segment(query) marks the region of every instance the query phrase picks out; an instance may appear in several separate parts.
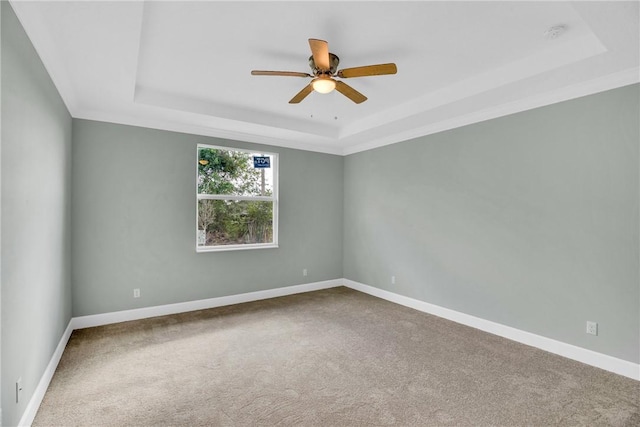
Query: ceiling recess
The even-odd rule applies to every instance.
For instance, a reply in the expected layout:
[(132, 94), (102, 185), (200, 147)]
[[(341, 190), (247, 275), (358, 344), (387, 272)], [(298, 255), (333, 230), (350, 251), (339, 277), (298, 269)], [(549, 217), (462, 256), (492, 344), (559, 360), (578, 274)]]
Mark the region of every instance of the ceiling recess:
[[(541, 1), (511, 2), (507, 8), (503, 2), (414, 1), (410, 2), (378, 1), (340, 2), (339, 10), (319, 1), (290, 2), (170, 1), (9, 1), (73, 118), (132, 125), (342, 155), (346, 155), (639, 82), (640, 78), (640, 2)], [(291, 106), (289, 98), (316, 79), (315, 66), (319, 64), (322, 78), (346, 82), (355, 90), (347, 97), (336, 88), (323, 96), (313, 90), (305, 101)], [(400, 74), (356, 78), (350, 70), (362, 70), (361, 64), (380, 64), (373, 71), (390, 70), (384, 62), (394, 60)], [(303, 79), (252, 77), (249, 71), (258, 65), (267, 69), (300, 70), (282, 74)], [(323, 50), (307, 69), (310, 35), (320, 38), (313, 44)], [(333, 66), (328, 46), (321, 39), (330, 39), (333, 50), (339, 54), (343, 75)]]

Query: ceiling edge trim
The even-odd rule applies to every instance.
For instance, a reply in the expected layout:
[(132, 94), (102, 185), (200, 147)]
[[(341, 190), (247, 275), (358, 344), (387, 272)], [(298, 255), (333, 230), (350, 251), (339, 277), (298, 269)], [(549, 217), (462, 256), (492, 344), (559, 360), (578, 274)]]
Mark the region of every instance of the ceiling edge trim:
[(592, 32), (568, 43), (564, 43), (485, 71), (427, 93), (404, 103), (361, 119), (344, 127), (340, 133), (339, 138), (357, 137), (359, 133), (365, 133), (378, 126), (393, 123), (424, 112), (491, 91), (509, 84), (521, 81), (601, 54), (608, 50)]
[(444, 121), (433, 123), (423, 127), (389, 135), (350, 147), (344, 148), (294, 141), (286, 139), (219, 129), (199, 125), (171, 123), (163, 120), (137, 117), (97, 111), (82, 111), (77, 114), (71, 114), (74, 118), (91, 120), (156, 129), (202, 136), (213, 137), (294, 149), (344, 156), (385, 146), (492, 119), (602, 92), (640, 82), (640, 68), (636, 67), (598, 78), (516, 101), (500, 105)]
[[(204, 100), (200, 100), (190, 97), (167, 93), (154, 89), (144, 87), (136, 84), (134, 95), (134, 102), (138, 104), (186, 113), (195, 114), (202, 116), (229, 121), (227, 131), (231, 131), (235, 126), (242, 130), (242, 126), (257, 126), (270, 128), (278, 132), (287, 131), (323, 138), (337, 139), (337, 128), (317, 124), (301, 126), (299, 120), (265, 112), (260, 112), (255, 110), (241, 109), (231, 106), (227, 106)], [(243, 119), (242, 113), (251, 113), (252, 120)], [(279, 127), (274, 127), (272, 123), (277, 123)], [(240, 129), (238, 132), (245, 133)]]
[(336, 155), (343, 155), (341, 147), (332, 147), (321, 145), (295, 141), (279, 138), (225, 130), (192, 124), (187, 124), (171, 123), (161, 119), (157, 119), (136, 117), (125, 114), (118, 114), (99, 111), (81, 111), (80, 114), (72, 115), (73, 118), (89, 120), (161, 130), (188, 134), (196, 136), (212, 137), (242, 142), (254, 143), (267, 145), (275, 147), (280, 147)]
[(522, 99), (453, 118), (453, 119), (432, 123), (426, 126), (378, 138), (368, 142), (345, 148), (341, 151), (344, 156), (381, 147), (448, 130), (541, 107), (606, 91), (640, 82), (640, 68), (636, 67), (594, 79)]

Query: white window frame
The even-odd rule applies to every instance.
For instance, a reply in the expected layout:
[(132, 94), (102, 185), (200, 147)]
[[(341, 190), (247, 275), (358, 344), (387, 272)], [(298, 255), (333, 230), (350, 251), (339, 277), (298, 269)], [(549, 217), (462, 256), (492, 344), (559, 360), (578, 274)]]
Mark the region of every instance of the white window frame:
[[(195, 212), (195, 239), (197, 252), (213, 252), (243, 250), (273, 248), (278, 248), (278, 202), (279, 180), (278, 153), (269, 152), (260, 150), (251, 150), (232, 147), (220, 146), (205, 144), (198, 144), (196, 150), (195, 187), (196, 191)], [(232, 245), (202, 246), (198, 246), (198, 202), (201, 200), (221, 200), (244, 201), (271, 201), (273, 208), (272, 218), (273, 236), (273, 242), (265, 243), (236, 244)], [(273, 196), (240, 196), (232, 195), (202, 194), (198, 193), (199, 166), (197, 162), (199, 158), (199, 152), (201, 148), (217, 149), (231, 151), (237, 151), (252, 154), (258, 153), (272, 156), (272, 161), (271, 168), (273, 171)]]

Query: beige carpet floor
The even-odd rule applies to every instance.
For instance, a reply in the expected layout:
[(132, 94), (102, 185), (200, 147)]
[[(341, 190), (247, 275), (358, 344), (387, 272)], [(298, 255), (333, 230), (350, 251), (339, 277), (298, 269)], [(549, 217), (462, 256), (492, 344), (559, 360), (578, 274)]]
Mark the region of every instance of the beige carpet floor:
[(581, 425), (640, 426), (639, 382), (404, 307), (345, 288), (337, 288), (262, 301), (74, 331), (36, 417), (34, 426), (207, 426), (304, 425), (317, 426), (390, 425), (520, 426)]

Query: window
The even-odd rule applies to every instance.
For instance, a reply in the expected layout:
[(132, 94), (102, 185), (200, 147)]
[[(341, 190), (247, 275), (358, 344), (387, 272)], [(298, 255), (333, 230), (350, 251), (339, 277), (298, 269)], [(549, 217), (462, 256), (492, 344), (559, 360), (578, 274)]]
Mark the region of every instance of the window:
[(197, 175), (197, 251), (228, 250), (277, 247), (277, 213), (278, 159), (277, 154), (198, 144)]

